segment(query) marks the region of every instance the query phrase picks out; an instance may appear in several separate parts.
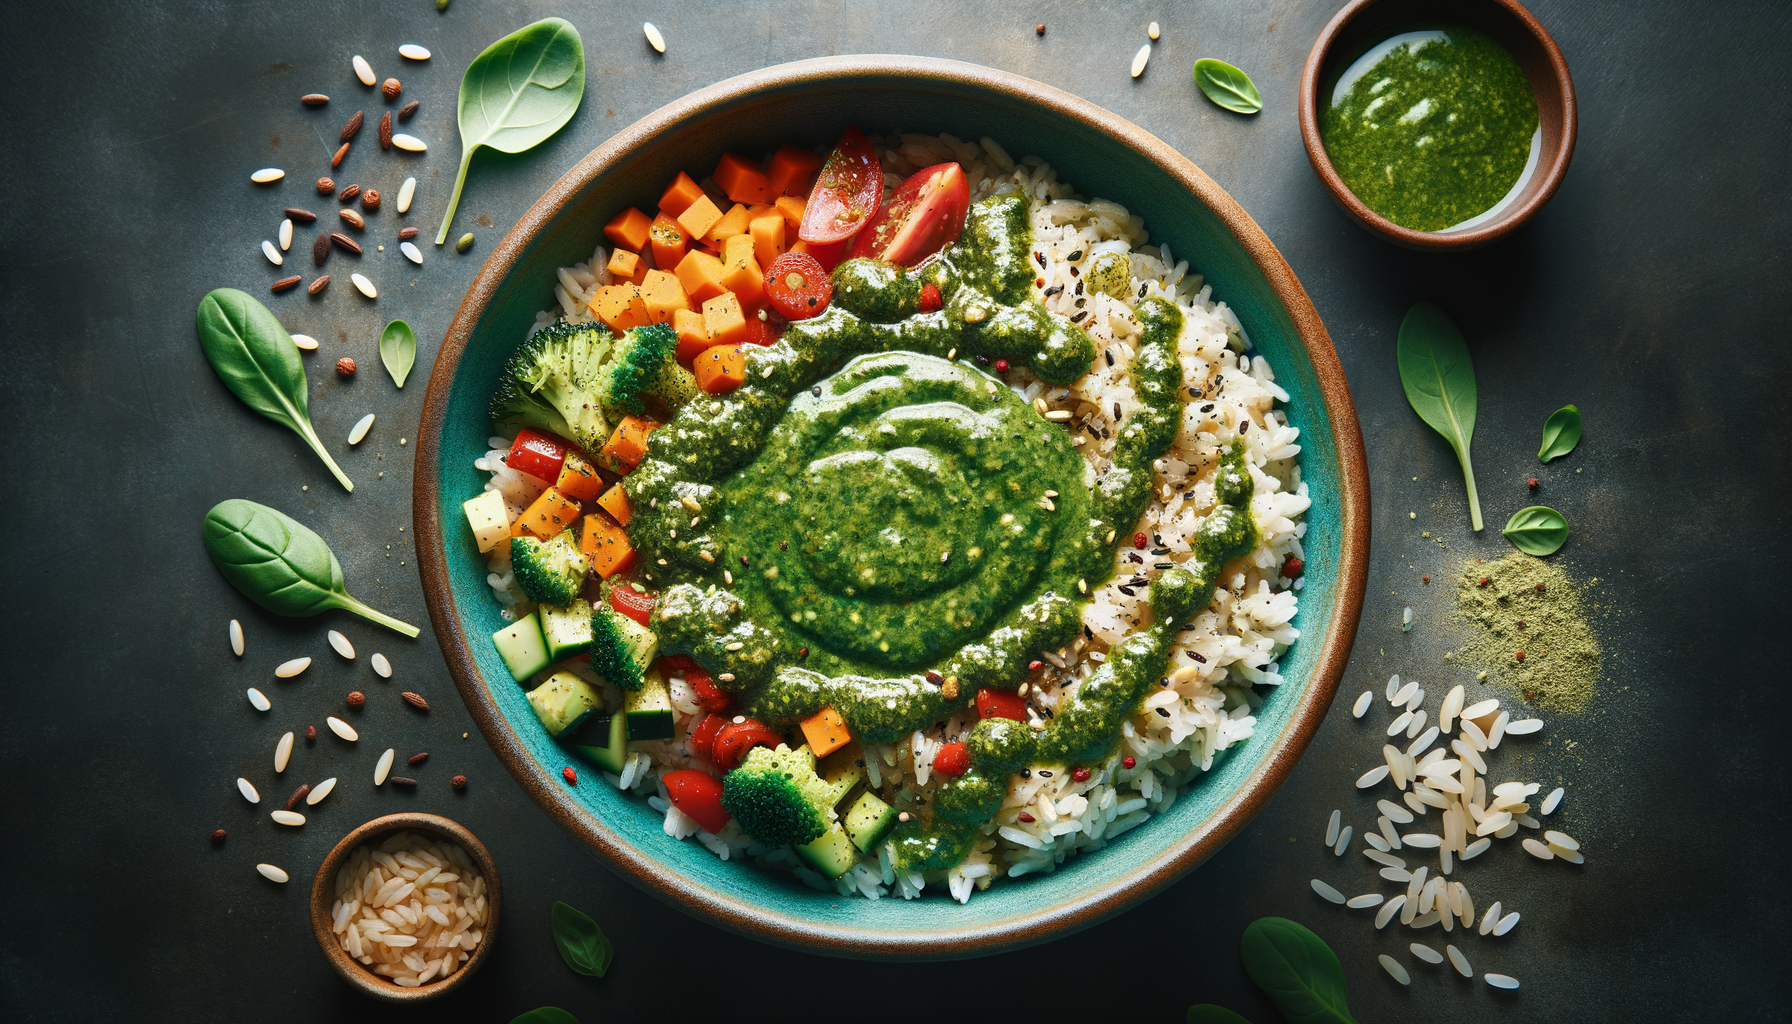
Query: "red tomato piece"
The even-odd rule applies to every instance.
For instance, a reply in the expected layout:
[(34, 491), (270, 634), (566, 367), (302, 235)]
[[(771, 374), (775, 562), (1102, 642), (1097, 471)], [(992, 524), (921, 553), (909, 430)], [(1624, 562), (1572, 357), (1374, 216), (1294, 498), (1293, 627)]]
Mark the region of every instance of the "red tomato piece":
[(699, 666), (694, 665), (683, 673), (686, 681), (697, 694), (699, 706), (705, 711), (719, 713), (726, 711), (732, 703), (732, 694), (718, 686), (709, 674)]
[(781, 329), (767, 321), (759, 319), (756, 314), (748, 314), (746, 318), (746, 325), (742, 343), (768, 347), (777, 342), (781, 334)]
[(882, 171), (878, 156), (866, 137), (855, 127), (849, 127), (824, 162), (808, 198), (798, 235), (801, 240), (813, 243), (839, 242), (860, 231), (876, 214), (883, 183)]
[(645, 626), (649, 625), (649, 618), (656, 602), (656, 596), (652, 593), (637, 593), (628, 584), (622, 584), (612, 588), (609, 599), (611, 606), (619, 613)]
[(725, 771), (735, 769), (751, 747), (762, 745), (774, 748), (785, 741), (781, 736), (762, 723), (752, 719), (741, 722), (730, 722), (719, 731), (714, 742), (712, 760), (717, 767)]
[(885, 260), (903, 266), (914, 266), (957, 239), (964, 227), (969, 208), (969, 185), (961, 166), (954, 161), (923, 169), (904, 181), (892, 198), (854, 239), (852, 256)]
[(984, 688), (977, 691), (976, 704), (979, 718), (1001, 717), (1019, 721), (1026, 721), (1026, 700), (1017, 694)]
[(518, 434), (505, 458), (506, 465), (520, 472), (551, 484), (558, 479), (567, 451), (573, 445), (558, 436), (524, 427)]
[(765, 273), (766, 295), (772, 308), (788, 319), (794, 321), (818, 316), (825, 311), (831, 301), (833, 290), (828, 274), (814, 257), (806, 253), (787, 252), (778, 256)]
[(937, 286), (932, 282), (928, 282), (922, 285), (918, 300), (918, 308), (921, 313), (929, 313), (939, 310), (943, 305), (943, 299)]
[(695, 727), (690, 730), (687, 736), (687, 746), (693, 755), (706, 760), (713, 760), (715, 737), (729, 722), (728, 718), (718, 715), (710, 714), (699, 721)]
[(671, 802), (708, 832), (714, 834), (724, 828), (731, 817), (721, 804), (723, 784), (705, 772), (687, 769), (667, 773), (662, 777)]
[(964, 742), (943, 744), (935, 754), (932, 771), (949, 776), (959, 776), (968, 771), (969, 765), (968, 747)]

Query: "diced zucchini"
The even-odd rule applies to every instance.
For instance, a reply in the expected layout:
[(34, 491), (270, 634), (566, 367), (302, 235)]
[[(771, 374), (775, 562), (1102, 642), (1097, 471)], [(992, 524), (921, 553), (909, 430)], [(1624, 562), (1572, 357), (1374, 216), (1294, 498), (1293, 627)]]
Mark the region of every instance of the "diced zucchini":
[(856, 742), (838, 750), (817, 762), (817, 773), (818, 777), (833, 790), (832, 804), (838, 804), (864, 777), (864, 770), (858, 763), (864, 756), (861, 748)]
[(532, 611), (529, 615), (495, 632), (492, 637), (494, 645), (515, 681), (524, 682), (552, 663), (537, 614)]
[(551, 664), (563, 661), (583, 653), (589, 649), (593, 638), (589, 602), (580, 599), (561, 609), (545, 605), (538, 607), (541, 629)]
[(898, 816), (896, 811), (872, 792), (864, 791), (846, 812), (841, 825), (854, 844), (860, 851), (868, 854), (887, 836), (897, 823)]
[(603, 708), (601, 697), (591, 685), (573, 673), (562, 671), (554, 674), (545, 682), (526, 695), (537, 716), (551, 736), (558, 737), (572, 734)]
[(607, 746), (582, 745), (578, 749), (586, 756), (602, 767), (614, 773), (620, 773), (627, 756), (626, 715), (618, 713), (605, 720), (600, 720), (598, 726), (607, 738)]
[(860, 854), (844, 831), (836, 825), (810, 843), (793, 847), (795, 852), (805, 862), (830, 880), (838, 878), (845, 873), (858, 861)]
[(675, 730), (674, 716), (666, 683), (656, 670), (645, 674), (642, 689), (625, 692), (624, 716), (627, 722), (627, 737), (631, 740), (671, 739)]

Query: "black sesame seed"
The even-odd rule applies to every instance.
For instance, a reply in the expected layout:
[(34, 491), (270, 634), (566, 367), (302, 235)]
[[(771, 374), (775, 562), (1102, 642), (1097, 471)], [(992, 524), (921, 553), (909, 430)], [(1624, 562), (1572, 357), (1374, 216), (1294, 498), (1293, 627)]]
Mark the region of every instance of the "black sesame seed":
[(1207, 413), (1212, 412), (1215, 406), (1212, 402), (1201, 407), (1199, 411), (1203, 413)]
[(1167, 709), (1160, 707), (1155, 710), (1162, 717), (1167, 718), (1171, 717)]
[(1063, 291), (1065, 285), (1059, 284), (1045, 290), (1043, 294), (1047, 299)]
[(1111, 349), (1104, 351), (1106, 359), (1107, 365), (1112, 368), (1115, 364), (1115, 362)]
[(1049, 770), (1041, 770), (1037, 773), (1042, 777), (1048, 778), (1053, 777), (1053, 772)]
[(1139, 298), (1144, 298), (1148, 289), (1148, 283), (1142, 283), (1137, 294)]
[(1023, 779), (1030, 779), (1032, 775), (1031, 769), (1022, 769), (1019, 773)]
[(1069, 262), (1075, 262), (1080, 261), (1083, 257), (1084, 251), (1080, 249), (1079, 250), (1073, 251), (1067, 258)]
[(1088, 310), (1080, 311), (1070, 318), (1072, 323), (1079, 323), (1088, 316)]
[(1193, 651), (1187, 651), (1189, 657), (1199, 663), (1205, 664), (1207, 660), (1203, 655)]
[(1131, 597), (1136, 596), (1134, 591), (1126, 585), (1118, 585), (1117, 589), (1127, 596)]

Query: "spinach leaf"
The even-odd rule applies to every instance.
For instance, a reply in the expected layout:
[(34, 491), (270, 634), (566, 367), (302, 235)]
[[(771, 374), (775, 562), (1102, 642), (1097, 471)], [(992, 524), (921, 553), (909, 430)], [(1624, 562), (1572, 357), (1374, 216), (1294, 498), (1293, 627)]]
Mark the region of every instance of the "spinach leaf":
[(254, 297), (237, 289), (221, 288), (209, 292), (198, 306), (197, 325), (201, 345), (213, 368), (226, 387), (252, 409), (300, 434), (345, 488), (352, 493), (354, 486), (322, 445), (308, 417), (308, 382), (298, 348), (276, 317)]
[(380, 337), (379, 350), (382, 363), (401, 390), (415, 362), (416, 342), (414, 332), (408, 323), (401, 319), (396, 319), (385, 326)]
[(573, 971), (587, 976), (604, 977), (613, 957), (613, 947), (602, 931), (589, 916), (563, 902), (556, 902), (552, 908), (551, 917), (554, 940), (562, 958)]
[(458, 108), (463, 154), (454, 189), (435, 244), (443, 244), (457, 208), (473, 154), (481, 145), (511, 154), (524, 152), (550, 137), (569, 121), (581, 103), (586, 79), (582, 39), (573, 24), (561, 18), (549, 18), (527, 26), (495, 42), (473, 60), (462, 77)]
[(542, 1007), (517, 1016), (512, 1019), (508, 1024), (580, 1024), (578, 1019), (565, 1010), (555, 1007)]
[(1251, 1024), (1248, 1020), (1232, 1010), (1212, 1004), (1200, 1004), (1189, 1007), (1185, 1024)]
[(1223, 108), (1243, 114), (1254, 114), (1262, 109), (1263, 103), (1259, 92), (1248, 75), (1233, 65), (1213, 58), (1202, 58), (1193, 65), (1193, 74), (1196, 84), (1211, 101)]
[(1525, 553), (1540, 557), (1555, 553), (1562, 547), (1568, 536), (1568, 527), (1565, 518), (1558, 512), (1545, 506), (1531, 506), (1514, 514), (1501, 532), (1514, 546)]
[(1470, 453), (1477, 407), (1477, 389), (1473, 367), (1463, 336), (1442, 310), (1427, 301), (1416, 304), (1404, 318), (1398, 335), (1397, 358), (1402, 385), (1411, 406), (1427, 424), (1444, 436), (1457, 455), (1464, 474), (1473, 531), (1481, 531), (1483, 523)]
[(1545, 463), (1569, 453), (1577, 446), (1582, 434), (1582, 418), (1576, 405), (1569, 404), (1551, 414), (1546, 421), (1542, 436), (1543, 442), (1539, 454), (1540, 462)]
[(1245, 970), (1255, 984), (1269, 996), (1286, 1018), (1296, 1024), (1355, 1024), (1346, 1004), (1344, 975), (1338, 957), (1318, 935), (1292, 920), (1276, 917), (1260, 918), (1246, 928), (1241, 941), (1241, 954)]
[(205, 516), (203, 528), (204, 545), (218, 569), (233, 586), (262, 607), (277, 614), (296, 617), (312, 616), (332, 608), (346, 610), (415, 638), (419, 629), (367, 606), (347, 593), (340, 563), (320, 536), (278, 510), (243, 499), (228, 499), (213, 507)]

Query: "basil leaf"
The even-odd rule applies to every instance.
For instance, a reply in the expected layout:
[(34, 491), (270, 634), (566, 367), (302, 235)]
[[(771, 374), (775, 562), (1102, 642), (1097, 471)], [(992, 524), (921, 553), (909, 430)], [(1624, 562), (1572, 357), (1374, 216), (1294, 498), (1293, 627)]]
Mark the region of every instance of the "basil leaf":
[(1463, 336), (1442, 310), (1427, 301), (1413, 306), (1404, 319), (1398, 334), (1397, 357), (1402, 386), (1411, 406), (1426, 423), (1442, 434), (1455, 451), (1464, 474), (1473, 531), (1481, 531), (1483, 523), (1470, 453), (1477, 408), (1477, 388), (1473, 366)]
[(1212, 1004), (1200, 1004), (1189, 1007), (1185, 1024), (1251, 1024), (1248, 1020), (1232, 1010)]
[(396, 319), (385, 326), (380, 337), (379, 350), (382, 363), (401, 390), (415, 362), (416, 342), (414, 332), (408, 323), (401, 319)]
[(508, 1024), (580, 1024), (577, 1018), (566, 1011), (557, 1007), (542, 1007), (517, 1016), (512, 1019)]
[(463, 154), (454, 189), (435, 244), (443, 245), (457, 207), (473, 154), (482, 145), (510, 154), (527, 151), (553, 135), (571, 119), (581, 102), (586, 80), (582, 39), (573, 24), (561, 18), (548, 18), (523, 28), (495, 42), (473, 60), (462, 77), (458, 108)]
[(1547, 418), (1543, 431), (1543, 442), (1539, 454), (1540, 461), (1545, 463), (1569, 453), (1578, 445), (1582, 430), (1582, 418), (1577, 407), (1571, 404), (1558, 409)]
[(1202, 58), (1193, 65), (1193, 74), (1196, 84), (1211, 101), (1223, 108), (1243, 114), (1254, 114), (1262, 109), (1263, 103), (1259, 92), (1248, 75), (1233, 65), (1213, 58)]
[(1344, 975), (1338, 957), (1321, 938), (1300, 924), (1280, 917), (1265, 917), (1250, 924), (1243, 933), (1240, 952), (1246, 972), (1289, 1021), (1301, 1024), (1355, 1024), (1346, 1004)]
[(346, 610), (415, 638), (419, 629), (369, 607), (347, 593), (340, 563), (320, 536), (280, 511), (243, 499), (229, 499), (213, 507), (204, 517), (203, 541), (214, 564), (233, 586), (263, 608), (282, 616), (309, 617), (330, 609)]
[(562, 958), (573, 971), (587, 976), (604, 977), (613, 957), (613, 947), (602, 931), (589, 916), (563, 902), (556, 902), (552, 908), (551, 917), (554, 940)]
[(1533, 506), (1518, 511), (1510, 519), (1501, 533), (1519, 550), (1538, 557), (1548, 556), (1561, 549), (1568, 536), (1568, 527), (1565, 518), (1558, 512), (1545, 506)]
[(308, 417), (308, 382), (298, 348), (276, 317), (254, 297), (237, 289), (221, 288), (209, 292), (198, 305), (197, 324), (200, 343), (213, 368), (228, 389), (255, 411), (295, 431), (307, 442), (344, 487), (352, 493), (354, 486), (322, 445)]

